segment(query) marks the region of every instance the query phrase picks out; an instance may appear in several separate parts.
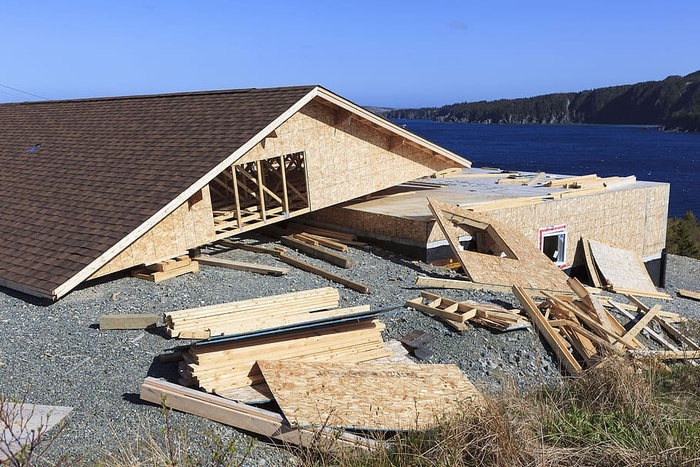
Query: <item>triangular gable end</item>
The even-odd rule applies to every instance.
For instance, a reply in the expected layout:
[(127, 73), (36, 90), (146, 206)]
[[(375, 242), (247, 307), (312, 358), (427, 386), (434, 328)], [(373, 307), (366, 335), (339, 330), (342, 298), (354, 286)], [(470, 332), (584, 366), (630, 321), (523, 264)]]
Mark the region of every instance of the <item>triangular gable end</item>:
[[(170, 221), (175, 228), (188, 220), (185, 207), (190, 208), (192, 199), (205, 198), (204, 206), (211, 206), (216, 196), (213, 191), (221, 188), (221, 181), (235, 173), (251, 179), (260, 175), (256, 172), (285, 165), (285, 157), (302, 154), (308, 194), (307, 209), (287, 210), (282, 209), (284, 197), (263, 186), (267, 192), (262, 195), (279, 204), (276, 217), (264, 218), (259, 225), (273, 222), (349, 200), (364, 195), (450, 167), (470, 167), (468, 161), (320, 87), (315, 87), (284, 112), (266, 125), (244, 144), (214, 167), (170, 202), (88, 265), (53, 291), (53, 298), (60, 298), (86, 279), (125, 268), (119, 257), (130, 256), (128, 248), (159, 229), (168, 232), (162, 225)], [(257, 227), (236, 222), (236, 213), (231, 211), (226, 229), (214, 227), (213, 236), (201, 233), (195, 236), (200, 241), (196, 246)], [(148, 258), (135, 257), (130, 259), (135, 265), (161, 258), (161, 253), (155, 252)], [(171, 254), (178, 254), (185, 248), (194, 248), (190, 243), (180, 239)]]

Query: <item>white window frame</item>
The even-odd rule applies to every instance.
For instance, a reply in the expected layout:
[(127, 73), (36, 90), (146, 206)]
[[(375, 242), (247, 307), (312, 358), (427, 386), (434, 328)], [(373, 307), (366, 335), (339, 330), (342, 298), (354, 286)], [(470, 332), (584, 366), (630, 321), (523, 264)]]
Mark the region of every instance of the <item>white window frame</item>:
[(558, 254), (556, 259), (548, 256), (558, 267), (563, 268), (567, 266), (566, 259), (567, 261), (566, 252), (568, 239), (567, 224), (561, 224), (540, 228), (538, 234), (538, 247), (544, 254), (545, 238), (558, 237)]

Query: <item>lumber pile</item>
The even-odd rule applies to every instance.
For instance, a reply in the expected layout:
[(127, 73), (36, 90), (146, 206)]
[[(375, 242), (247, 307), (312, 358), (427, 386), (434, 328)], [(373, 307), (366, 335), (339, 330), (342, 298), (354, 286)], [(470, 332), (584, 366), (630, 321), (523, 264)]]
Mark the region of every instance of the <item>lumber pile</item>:
[(391, 354), (383, 344), (381, 332), (386, 326), (377, 320), (366, 319), (306, 329), (298, 329), (270, 335), (263, 333), (231, 340), (225, 340), (193, 345), (183, 354), (184, 360), (181, 365), (180, 383), (188, 386), (195, 385), (209, 392), (224, 394), (232, 389), (262, 383), (263, 379), (255, 362), (262, 356), (269, 360), (327, 361), (342, 362), (361, 362), (389, 356)]
[[(339, 293), (337, 289), (330, 287), (289, 293), (208, 306), (174, 311), (165, 313), (164, 320), (166, 331), (170, 337), (193, 339), (207, 339), (212, 337), (250, 332), (257, 330), (302, 322), (312, 319), (312, 312), (337, 308), (339, 304)], [(348, 309), (315, 315), (316, 318), (326, 317), (348, 313)]]
[(131, 275), (135, 277), (156, 283), (188, 273), (199, 273), (199, 263), (186, 255), (175, 258), (163, 261), (132, 270)]
[(406, 301), (406, 306), (442, 319), (458, 323), (464, 323), (468, 321), (499, 331), (507, 331), (529, 327), (529, 322), (519, 314), (519, 310), (509, 310), (494, 304), (469, 301), (457, 301), (434, 294), (423, 290), (420, 297)]
[[(682, 350), (700, 350), (698, 346), (672, 326), (663, 315), (660, 304), (650, 308), (631, 295), (625, 295), (636, 308), (637, 314), (630, 313), (622, 306), (612, 301), (605, 302), (592, 295), (575, 279), (570, 279), (568, 283), (575, 296), (544, 292), (545, 300), (537, 305), (526, 290), (517, 285), (513, 287), (513, 292), (535, 327), (547, 342), (563, 368), (569, 375), (578, 375), (583, 368), (593, 366), (600, 362), (604, 356), (611, 354), (635, 356), (654, 356), (660, 359), (696, 358), (694, 353)], [(643, 333), (663, 346), (665, 350), (661, 351), (649, 349), (636, 338)], [(606, 306), (622, 312), (631, 319), (626, 328), (617, 320)], [(658, 323), (668, 336), (662, 336), (648, 326), (652, 321)], [(668, 342), (675, 339), (676, 343)], [(680, 350), (677, 346), (685, 347)]]

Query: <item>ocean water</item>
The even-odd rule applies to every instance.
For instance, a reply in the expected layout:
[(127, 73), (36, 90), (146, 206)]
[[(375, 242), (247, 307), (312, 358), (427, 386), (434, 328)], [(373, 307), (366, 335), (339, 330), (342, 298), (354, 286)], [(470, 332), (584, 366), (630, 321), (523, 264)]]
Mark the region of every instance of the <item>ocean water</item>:
[(681, 216), (688, 211), (692, 211), (700, 218), (700, 133), (677, 133), (660, 131), (655, 127), (600, 125), (490, 125), (434, 122), (426, 120), (393, 120), (413, 132), (470, 160), (474, 167), (496, 167), (507, 170), (536, 171), (572, 175), (584, 175), (594, 173), (602, 177), (635, 175), (639, 180), (671, 183), (669, 217)]

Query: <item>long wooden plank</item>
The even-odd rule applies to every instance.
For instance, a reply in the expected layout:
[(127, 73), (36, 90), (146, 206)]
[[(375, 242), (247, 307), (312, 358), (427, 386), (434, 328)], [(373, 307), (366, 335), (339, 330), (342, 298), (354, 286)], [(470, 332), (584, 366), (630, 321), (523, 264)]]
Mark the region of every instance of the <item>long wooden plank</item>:
[(603, 288), (603, 283), (594, 262), (592, 254), (590, 249), (590, 245), (587, 239), (581, 238), (582, 250), (583, 250), (585, 263), (591, 279), (593, 286), (599, 288)]
[[(643, 327), (641, 332), (645, 334), (667, 348), (669, 350), (678, 350), (678, 348), (668, 341), (664, 337), (647, 326)], [(620, 304), (610, 299), (609, 303), (621, 314), (631, 320), (635, 320), (635, 316), (627, 310)]]
[(290, 269), (272, 266), (268, 266), (257, 264), (207, 256), (198, 256), (196, 259), (200, 264), (237, 270), (256, 273), (266, 275), (273, 275), (280, 276), (288, 273)]
[(99, 326), (101, 330), (119, 330), (140, 329), (144, 329), (156, 326), (160, 319), (160, 314), (106, 314), (100, 316)]
[(700, 293), (684, 289), (678, 289), (677, 293), (679, 294), (677, 295), (683, 298), (687, 298), (700, 301)]
[(544, 318), (538, 307), (527, 293), (522, 287), (516, 285), (512, 288), (513, 293), (519, 301), (523, 307), (531, 321), (546, 340), (564, 368), (570, 375), (575, 376), (581, 372), (582, 368), (568, 349), (565, 343), (561, 337)]
[[(476, 282), (465, 280), (461, 280), (441, 278), (435, 278), (424, 276), (418, 276), (415, 283), (416, 287), (433, 288), (439, 288), (463, 290), (486, 290), (505, 293), (512, 293), (512, 286), (501, 285), (497, 284)], [(539, 289), (523, 287), (531, 296), (543, 297), (543, 291), (548, 291), (547, 289)], [(550, 290), (548, 292), (564, 293), (571, 293), (567, 291)]]
[(140, 399), (159, 405), (164, 404), (168, 407), (179, 411), (196, 415), (246, 431), (270, 438), (285, 443), (309, 447), (318, 446), (319, 441), (326, 441), (320, 444), (332, 449), (352, 447), (362, 448), (376, 445), (373, 441), (346, 433), (327, 430), (306, 430), (290, 426), (280, 414), (222, 398), (151, 377), (147, 377), (141, 387)]
[(340, 284), (357, 291), (366, 294), (370, 292), (369, 287), (363, 284), (356, 282), (310, 264), (293, 258), (285, 254), (281, 254), (277, 256), (279, 260), (298, 268), (325, 278), (332, 281)]
[(614, 333), (613, 328), (608, 315), (598, 300), (590, 294), (586, 288), (575, 278), (568, 278), (567, 284), (597, 318), (601, 326), (612, 333)]
[[(661, 325), (664, 330), (675, 339), (682, 344), (693, 350), (700, 350), (700, 346), (692, 340), (683, 334), (664, 319), (656, 315), (653, 320)], [(634, 296), (629, 294), (625, 294), (625, 297), (642, 311), (649, 312), (651, 308), (647, 306)]]
[(293, 248), (312, 257), (317, 258), (343, 268), (350, 268), (352, 265), (352, 259), (350, 258), (322, 248), (302, 242), (291, 236), (282, 236), (281, 241), (283, 245)]
[(661, 350), (657, 351), (630, 351), (630, 355), (641, 356), (649, 356), (661, 359), (662, 360), (696, 359), (700, 359), (700, 350)]

